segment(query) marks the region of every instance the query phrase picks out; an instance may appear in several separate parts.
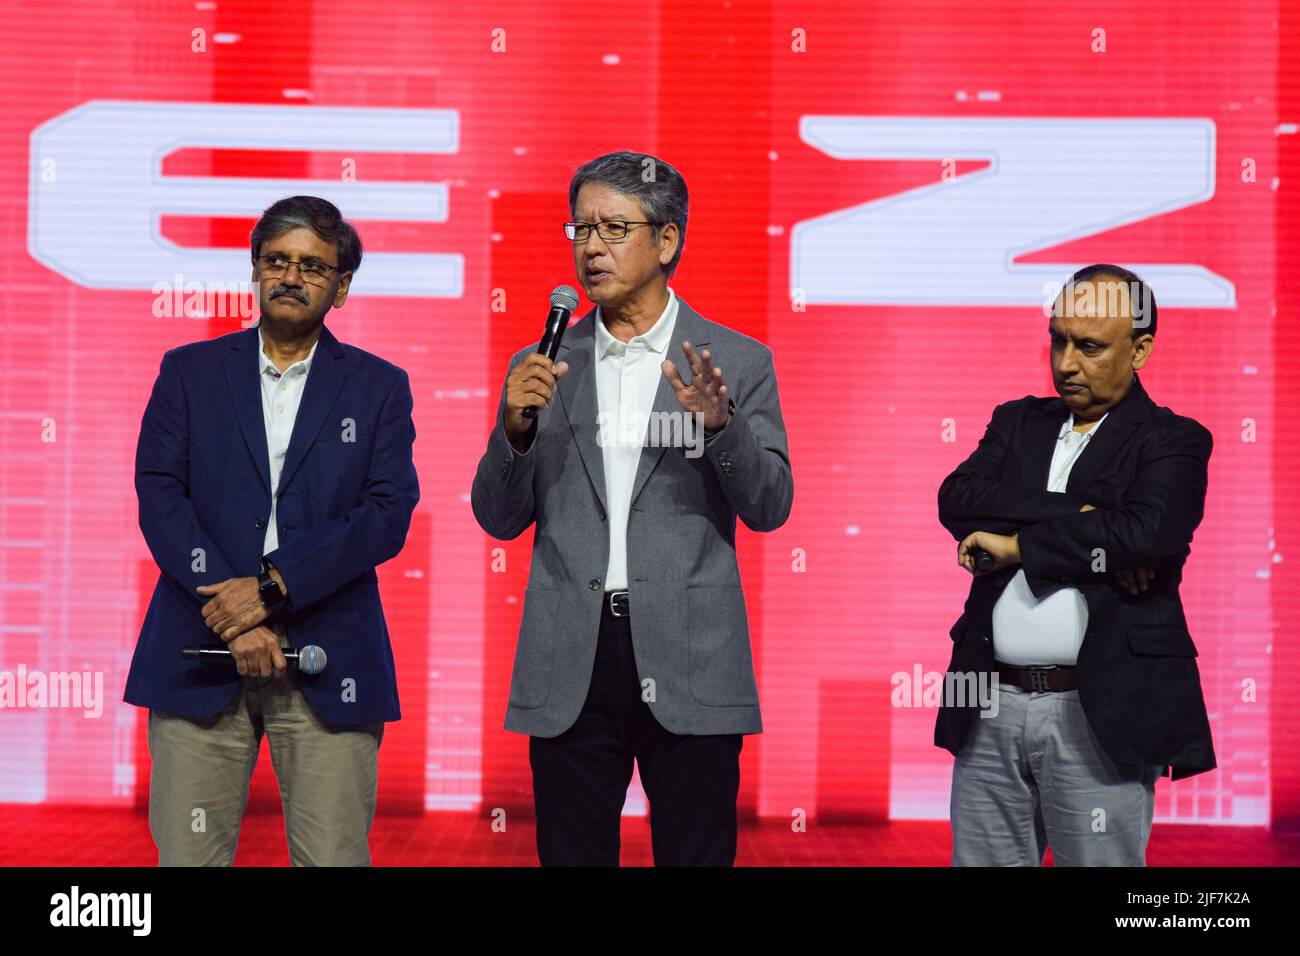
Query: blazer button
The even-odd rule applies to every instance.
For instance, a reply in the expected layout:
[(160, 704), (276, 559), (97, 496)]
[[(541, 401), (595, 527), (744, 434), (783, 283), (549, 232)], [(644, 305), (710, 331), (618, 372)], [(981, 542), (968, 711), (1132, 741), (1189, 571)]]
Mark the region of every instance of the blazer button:
[(982, 636), (983, 641), (987, 644), (991, 643), (991, 636), (987, 634)]
[(260, 529), (265, 528), (267, 523), (265, 519), (258, 518), (255, 522), (255, 528)]
[(589, 589), (593, 590), (598, 590), (601, 585), (600, 579), (592, 578), (588, 583)]

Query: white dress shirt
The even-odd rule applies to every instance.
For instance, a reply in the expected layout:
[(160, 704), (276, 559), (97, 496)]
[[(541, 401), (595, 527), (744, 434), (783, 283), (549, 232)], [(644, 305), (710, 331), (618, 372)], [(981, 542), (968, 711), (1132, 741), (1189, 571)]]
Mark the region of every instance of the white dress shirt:
[(270, 472), (269, 479), (273, 492), (271, 513), (264, 540), (263, 555), (278, 549), (277, 511), (278, 486), (294, 425), (310, 368), (319, 339), (313, 344), (307, 357), (292, 364), (282, 374), (265, 350), (265, 342), (259, 325), (259, 367), (262, 402)]
[(626, 534), (633, 487), (654, 399), (663, 373), (660, 364), (667, 358), (678, 309), (678, 300), (670, 287), (666, 307), (654, 325), (646, 332), (624, 343), (606, 329), (599, 306), (595, 318), (595, 372), (601, 428), (598, 434), (604, 468), (608, 511), (609, 556), (604, 589), (610, 591), (628, 589)]
[[(1075, 665), (1087, 628), (1089, 608), (1079, 588), (1065, 586), (1055, 589), (1040, 601), (1029, 588), (1022, 566), (1005, 588), (993, 610), (993, 642), (996, 659), (1011, 665)], [(1073, 431), (1074, 417), (1072, 413), (1058, 434), (1049, 474), (1048, 491), (1065, 492), (1073, 466), (1108, 413), (1084, 433)]]

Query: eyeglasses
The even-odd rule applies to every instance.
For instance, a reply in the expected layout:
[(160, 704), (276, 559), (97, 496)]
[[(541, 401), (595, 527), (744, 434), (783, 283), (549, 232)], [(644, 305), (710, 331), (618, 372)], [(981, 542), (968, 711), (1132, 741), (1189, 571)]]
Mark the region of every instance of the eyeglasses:
[(629, 226), (644, 224), (660, 227), (661, 223), (648, 221), (629, 221), (615, 220), (596, 223), (576, 222), (566, 222), (564, 226), (566, 237), (574, 242), (582, 242), (588, 239), (594, 226), (601, 239), (608, 241), (619, 241), (626, 238)]
[(327, 281), (336, 268), (318, 259), (310, 258), (301, 261), (292, 259), (281, 254), (273, 254), (254, 257), (261, 263), (261, 273), (270, 278), (277, 278), (286, 273), (291, 265), (297, 265), (304, 280), (310, 282), (317, 280)]

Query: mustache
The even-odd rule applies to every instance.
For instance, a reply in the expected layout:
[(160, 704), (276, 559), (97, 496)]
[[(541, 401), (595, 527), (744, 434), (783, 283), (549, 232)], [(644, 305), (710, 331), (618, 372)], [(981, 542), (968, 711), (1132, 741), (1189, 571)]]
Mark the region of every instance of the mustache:
[(270, 291), (268, 298), (273, 300), (283, 295), (289, 295), (294, 297), (304, 304), (309, 304), (309, 300), (305, 290), (281, 285), (278, 285)]

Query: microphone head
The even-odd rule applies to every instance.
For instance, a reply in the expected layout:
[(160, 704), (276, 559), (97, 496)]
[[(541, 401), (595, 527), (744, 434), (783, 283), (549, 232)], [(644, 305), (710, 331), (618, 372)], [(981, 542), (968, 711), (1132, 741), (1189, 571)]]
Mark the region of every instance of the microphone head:
[(579, 304), (578, 293), (569, 285), (559, 285), (552, 291), (550, 298), (551, 307), (559, 307), (571, 312), (577, 308)]
[(311, 675), (318, 675), (325, 669), (327, 662), (327, 656), (323, 649), (314, 645), (306, 645), (298, 651), (298, 669), (300, 673)]

